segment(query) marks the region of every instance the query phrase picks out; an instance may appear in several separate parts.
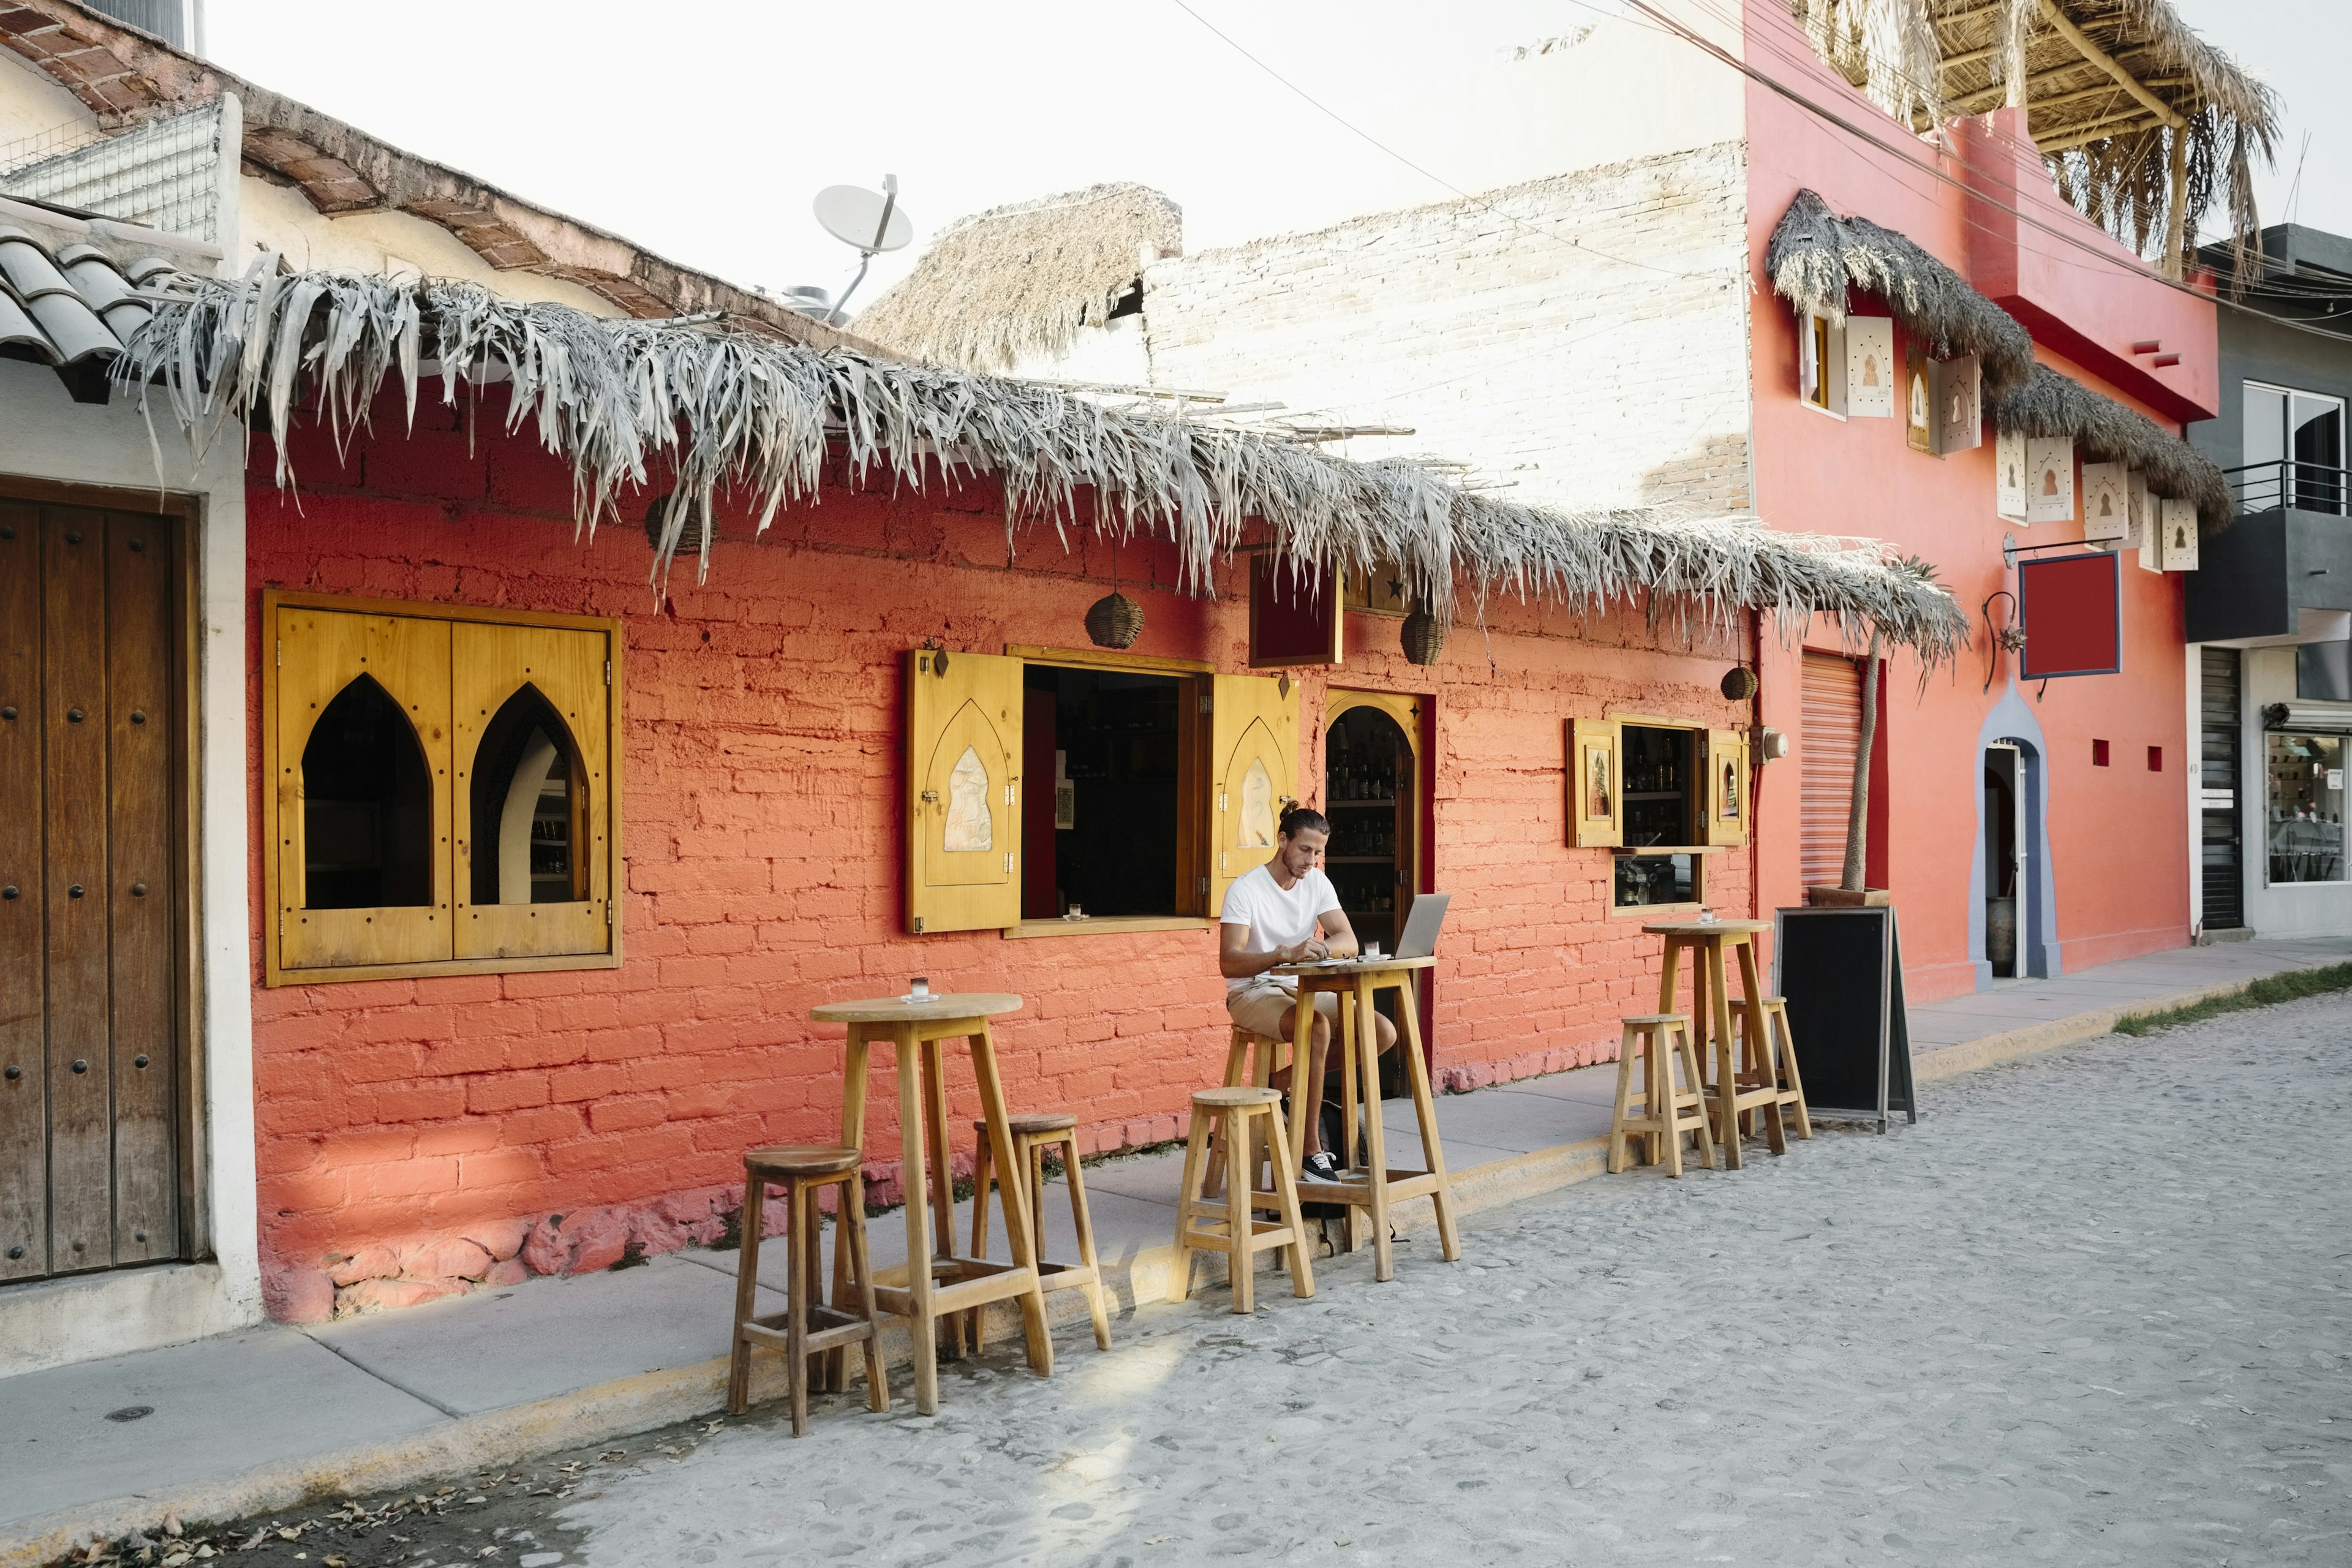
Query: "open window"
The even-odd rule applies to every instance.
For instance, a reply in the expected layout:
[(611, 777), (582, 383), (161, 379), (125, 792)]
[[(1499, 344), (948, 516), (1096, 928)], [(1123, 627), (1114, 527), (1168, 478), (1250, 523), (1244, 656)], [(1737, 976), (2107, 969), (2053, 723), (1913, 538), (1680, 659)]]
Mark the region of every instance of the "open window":
[(607, 637), (602, 632), (509, 625), (460, 624), (454, 627), (453, 650), (458, 803), (457, 957), (477, 959), (593, 954), (606, 951), (610, 886), (602, 810), (608, 763), (604, 675)]
[(1842, 419), (1847, 415), (1849, 382), (1849, 330), (1855, 321), (1839, 322), (1818, 311), (1802, 311), (1797, 317), (1799, 357), (1799, 396), (1804, 404)]
[(1298, 692), (1286, 679), (1218, 676), (1199, 663), (1093, 651), (1015, 647), (1003, 657), (923, 648), (908, 653), (906, 744), (907, 925), (919, 935), (997, 927), (1016, 938), (1203, 924), (1213, 920), (1232, 880), (1271, 858), (1281, 813), (1297, 799)]
[(611, 900), (617, 858), (617, 790), (610, 770), (617, 710), (608, 681), (619, 642), (614, 623), (563, 617), (550, 625), (480, 619), (439, 606), (382, 605), (272, 593), (264, 598), (270, 646), (264, 666), (265, 764), (273, 784), (266, 802), (275, 852), (267, 861), (266, 980), (280, 984), (515, 968), (584, 967), (618, 962)]
[(1705, 855), (1712, 847), (1746, 844), (1751, 804), (1744, 735), (1667, 720), (1628, 717), (1569, 721), (1570, 841), (1577, 847), (1612, 848), (1612, 908), (1696, 905), (1705, 900)]

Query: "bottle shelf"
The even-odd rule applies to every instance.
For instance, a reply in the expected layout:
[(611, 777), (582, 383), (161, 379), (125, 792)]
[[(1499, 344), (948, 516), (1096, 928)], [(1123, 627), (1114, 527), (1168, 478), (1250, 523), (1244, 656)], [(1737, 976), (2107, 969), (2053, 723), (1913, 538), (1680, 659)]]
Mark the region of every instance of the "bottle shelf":
[(1380, 799), (1343, 799), (1328, 802), (1326, 809), (1370, 808), (1384, 808), (1392, 809), (1397, 804), (1393, 798)]
[(1392, 855), (1345, 856), (1327, 856), (1324, 860), (1327, 865), (1381, 865), (1391, 866), (1395, 864), (1395, 858)]

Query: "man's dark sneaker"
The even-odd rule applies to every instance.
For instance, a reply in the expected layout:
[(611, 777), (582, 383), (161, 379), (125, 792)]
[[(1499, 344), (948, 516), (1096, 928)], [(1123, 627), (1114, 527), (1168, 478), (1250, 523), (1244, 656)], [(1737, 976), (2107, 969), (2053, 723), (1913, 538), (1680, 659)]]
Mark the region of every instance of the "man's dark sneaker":
[(1339, 1184), (1342, 1179), (1337, 1162), (1328, 1152), (1318, 1151), (1307, 1156), (1302, 1163), (1300, 1175), (1303, 1181), (1311, 1184)]

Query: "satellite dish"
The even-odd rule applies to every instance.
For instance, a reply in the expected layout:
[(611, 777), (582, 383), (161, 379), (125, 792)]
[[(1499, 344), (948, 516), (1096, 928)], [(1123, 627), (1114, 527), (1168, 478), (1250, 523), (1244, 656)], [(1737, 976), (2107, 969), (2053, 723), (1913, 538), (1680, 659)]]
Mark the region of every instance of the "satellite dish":
[(836, 327), (847, 321), (843, 308), (862, 281), (875, 255), (901, 248), (912, 241), (910, 220), (896, 206), (898, 188), (895, 174), (886, 174), (880, 195), (854, 185), (833, 185), (819, 192), (813, 205), (816, 219), (831, 235), (857, 249), (861, 258), (858, 270), (821, 319)]
[(913, 231), (907, 216), (896, 207), (896, 177), (886, 179), (886, 192), (878, 194), (859, 186), (840, 184), (825, 187), (814, 197), (814, 209), (818, 222), (831, 236), (867, 254), (894, 251), (910, 244)]

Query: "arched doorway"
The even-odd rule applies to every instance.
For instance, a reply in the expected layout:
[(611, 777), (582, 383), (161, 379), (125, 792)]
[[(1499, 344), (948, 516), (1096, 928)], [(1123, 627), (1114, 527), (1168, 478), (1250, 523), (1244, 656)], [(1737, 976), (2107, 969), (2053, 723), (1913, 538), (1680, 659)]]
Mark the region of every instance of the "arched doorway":
[(1969, 942), (1979, 988), (2011, 979), (2054, 977), (2063, 972), (2061, 948), (2055, 935), (2055, 886), (2047, 825), (2048, 788), (2047, 752), (2037, 721), (2013, 682), (1982, 723), (1977, 754), (1979, 818), (1969, 880)]
[[(1376, 941), (1391, 952), (1414, 894), (1427, 887), (1424, 836), (1426, 773), (1422, 761), (1422, 699), (1399, 694), (1334, 691), (1326, 712), (1321, 808), (1333, 825), (1324, 863), (1359, 941)], [(1395, 1098), (1407, 1092), (1403, 1076), (1392, 1060), (1383, 1066), (1382, 1098)], [(1426, 1051), (1431, 1039), (1431, 978), (1425, 974), (1421, 990), (1421, 1031)], [(1378, 1005), (1391, 1014), (1396, 993), (1382, 993)]]

